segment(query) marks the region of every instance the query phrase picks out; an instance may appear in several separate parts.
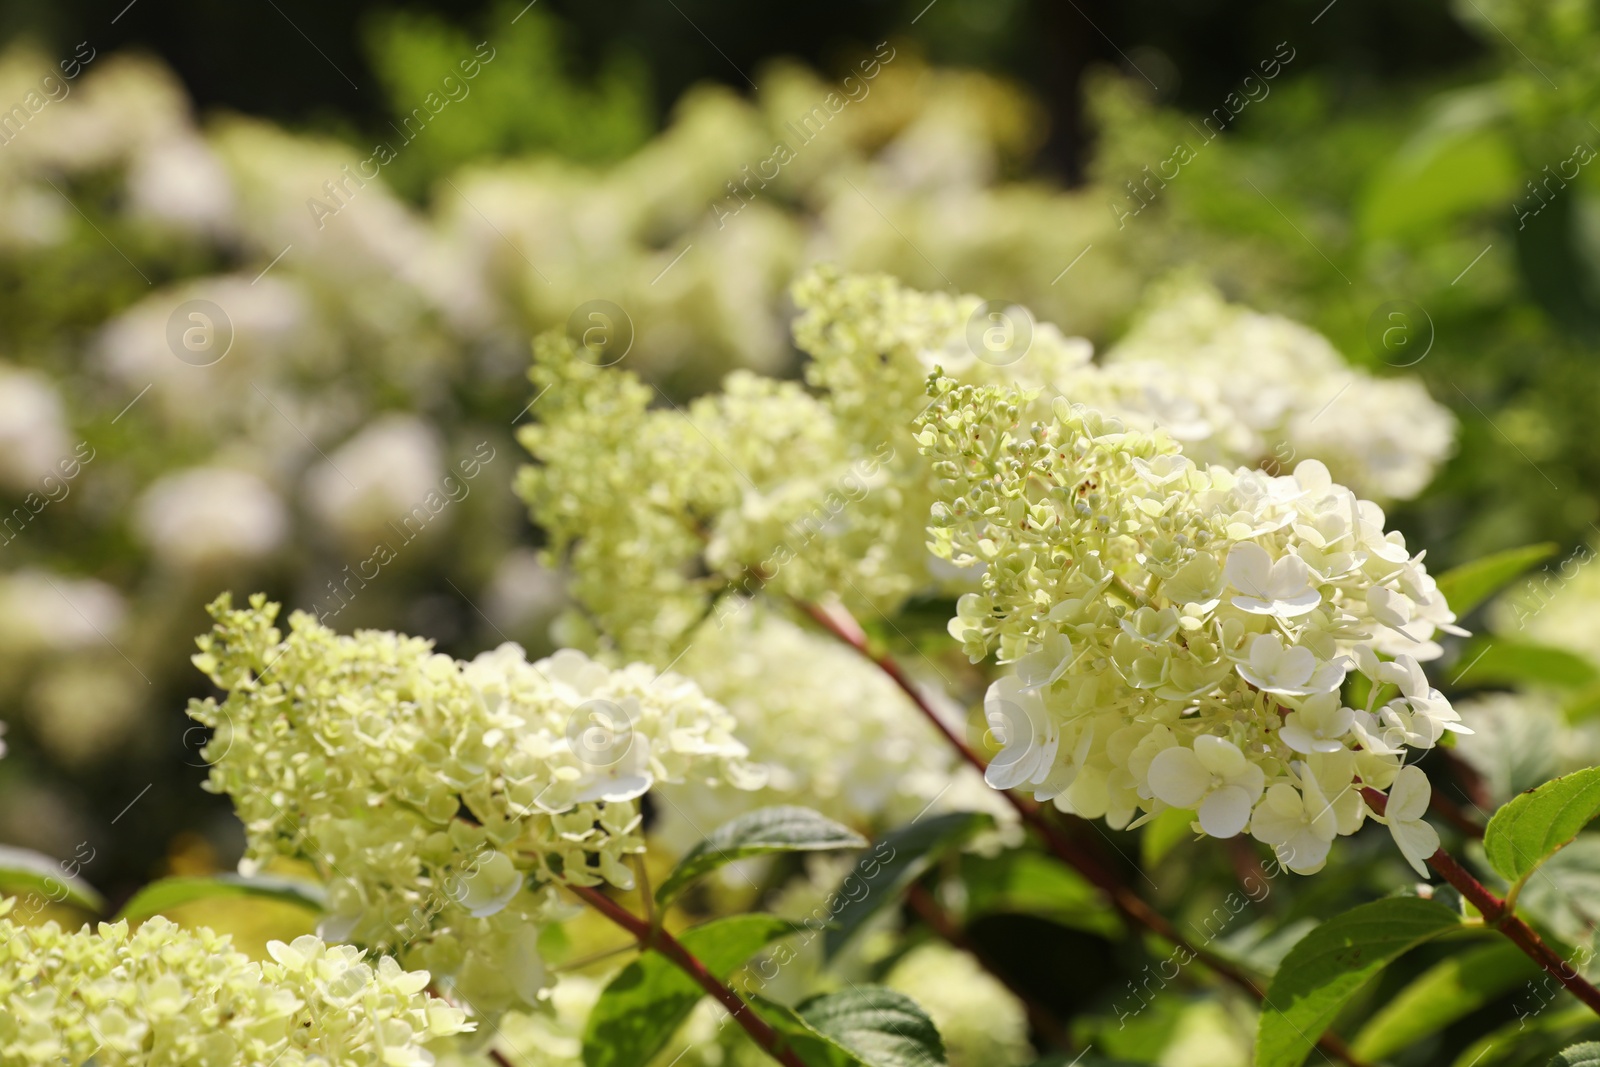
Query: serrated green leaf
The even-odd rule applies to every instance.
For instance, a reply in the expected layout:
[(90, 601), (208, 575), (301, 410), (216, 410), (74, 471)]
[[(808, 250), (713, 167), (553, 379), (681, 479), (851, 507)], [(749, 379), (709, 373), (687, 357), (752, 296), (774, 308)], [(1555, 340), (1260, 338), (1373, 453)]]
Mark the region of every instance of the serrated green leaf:
[(792, 806), (778, 806), (759, 809), (736, 818), (718, 828), (687, 852), (655, 893), (659, 906), (666, 906), (697, 878), (735, 860), (778, 852), (823, 851), (866, 847), (867, 841), (854, 831), (810, 809)]
[(833, 924), (824, 935), (824, 958), (832, 958), (872, 916), (902, 895), (940, 856), (977, 833), (993, 826), (993, 818), (985, 813), (953, 812), (921, 819), (886, 833), (863, 855), (832, 897), (837, 909), (832, 914)]
[(1600, 767), (1592, 767), (1555, 779), (1516, 797), (1495, 812), (1485, 829), (1484, 846), (1489, 861), (1496, 871), (1513, 883), (1523, 879), (1548, 857), (1575, 838), (1581, 829), (1600, 814)]
[(0, 846), (0, 893), (17, 896), (35, 894), (53, 903), (68, 903), (95, 914), (102, 914), (105, 904), (99, 893), (88, 883), (65, 869), (66, 864), (42, 853), (10, 846)]
[(1600, 1042), (1585, 1042), (1565, 1048), (1550, 1061), (1549, 1067), (1600, 1067)]
[(1260, 1018), (1255, 1067), (1299, 1067), (1348, 999), (1389, 962), (1420, 943), (1461, 925), (1460, 917), (1443, 905), (1418, 898), (1396, 897), (1359, 906), (1320, 924), (1290, 950), (1275, 976)]
[(1498, 639), (1475, 641), (1463, 651), (1460, 661), (1464, 665), (1451, 680), (1451, 684), (1478, 687), (1490, 685), (1524, 685), (1553, 686), (1565, 689), (1583, 690), (1600, 680), (1600, 670), (1586, 658), (1564, 649), (1527, 642)]
[(910, 997), (885, 987), (852, 985), (850, 989), (813, 998), (801, 1004), (797, 1012), (811, 1028), (852, 1053), (867, 1067), (934, 1067), (947, 1063), (942, 1040), (933, 1022)]
[(1461, 565), (1437, 577), (1438, 587), (1452, 611), (1460, 618), (1526, 571), (1559, 553), (1559, 547), (1556, 543), (1544, 542), (1498, 552)]
[(1140, 847), (1142, 864), (1147, 868), (1153, 867), (1174, 847), (1183, 841), (1192, 839), (1196, 836), (1191, 827), (1197, 817), (1195, 812), (1182, 809), (1168, 808), (1144, 825), (1141, 832)]
[[(660, 1052), (705, 993), (701, 986), (660, 953), (646, 952), (623, 969), (605, 988), (588, 1018), (583, 1039), (583, 1061), (586, 1067), (639, 1067)], [(767, 914), (746, 914), (715, 920), (682, 933), (678, 940), (718, 978), (724, 981), (761, 949), (800, 928), (796, 924)]]
[(962, 857), (961, 876), (967, 891), (967, 915), (974, 916), (997, 911), (1033, 915), (1112, 940), (1123, 934), (1124, 925), (1099, 891), (1073, 869), (1044, 854), (1026, 850), (1010, 850), (992, 858), (969, 854)]
[(1477, 947), (1441, 961), (1416, 978), (1368, 1021), (1351, 1045), (1360, 1058), (1372, 1061), (1387, 1059), (1415, 1042), (1436, 1033), (1514, 987), (1541, 973), (1539, 968), (1513, 944), (1498, 942)]
[(793, 1009), (759, 995), (752, 995), (749, 999), (760, 1017), (770, 1025), (783, 1039), (783, 1047), (793, 1051), (807, 1067), (868, 1067), (862, 1060), (830, 1038), (814, 1029)]
[(261, 875), (248, 877), (234, 874), (223, 874), (214, 876), (185, 876), (162, 879), (143, 887), (119, 911), (117, 918), (136, 922), (179, 906), (202, 900), (231, 897), (259, 897), (294, 903), (319, 912), (326, 908), (326, 896), (321, 886), (305, 880)]

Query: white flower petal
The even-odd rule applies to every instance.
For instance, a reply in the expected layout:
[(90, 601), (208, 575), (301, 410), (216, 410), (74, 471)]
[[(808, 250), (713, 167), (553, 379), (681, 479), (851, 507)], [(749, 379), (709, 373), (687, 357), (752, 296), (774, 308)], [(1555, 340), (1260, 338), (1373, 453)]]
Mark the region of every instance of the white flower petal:
[(1252, 798), (1247, 790), (1239, 786), (1226, 786), (1211, 793), (1201, 804), (1197, 813), (1200, 824), (1208, 835), (1219, 838), (1233, 837), (1243, 830), (1250, 821)]
[(1211, 785), (1211, 776), (1199, 757), (1190, 749), (1179, 746), (1162, 750), (1150, 763), (1149, 778), (1151, 791), (1159, 800), (1178, 808), (1193, 809), (1206, 794)]

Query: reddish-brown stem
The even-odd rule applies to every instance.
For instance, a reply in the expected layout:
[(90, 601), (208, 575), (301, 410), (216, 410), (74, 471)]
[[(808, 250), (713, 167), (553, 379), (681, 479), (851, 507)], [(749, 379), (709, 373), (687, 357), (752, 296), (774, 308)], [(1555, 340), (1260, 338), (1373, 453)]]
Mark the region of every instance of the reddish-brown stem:
[[(1505, 901), (1484, 885), (1441, 846), (1426, 862), (1478, 910), (1486, 924), (1498, 930), (1542, 968), (1554, 977), (1596, 1014), (1600, 1016), (1600, 991), (1581, 977), (1571, 965), (1545, 943), (1538, 933), (1507, 906)], [(1369, 807), (1381, 817), (1386, 811), (1386, 796), (1371, 787), (1362, 787), (1361, 792)]]
[[(1188, 941), (1167, 918), (1119, 880), (1111, 869), (1072, 840), (1032, 802), (1008, 790), (998, 790), (1059, 860), (1073, 867), (1097, 888), (1124, 918), (1189, 953), (1194, 958), (1260, 1002), (1266, 994), (1240, 969)], [(816, 623), (881, 669), (910, 699), (965, 760), (982, 774), (988, 765), (942, 718), (892, 657), (873, 648), (863, 628), (841, 605), (830, 608), (797, 599), (793, 602)], [(1330, 1033), (1318, 1040), (1321, 1048), (1355, 1067), (1361, 1064), (1337, 1036)]]
[(710, 972), (703, 963), (670, 934), (628, 911), (594, 888), (570, 885), (566, 887), (604, 916), (634, 936), (642, 948), (658, 952), (689, 976), (723, 1005), (753, 1040), (776, 1061), (788, 1067), (808, 1067), (776, 1031), (756, 1014), (736, 992)]
[(1014, 983), (1008, 974), (989, 955), (982, 951), (924, 887), (914, 883), (907, 894), (907, 901), (920, 918), (943, 939), (953, 946), (969, 954), (987, 971), (1002, 983), (1023, 1004), (1033, 1028), (1058, 1049), (1069, 1049), (1068, 1038), (1060, 1023)]

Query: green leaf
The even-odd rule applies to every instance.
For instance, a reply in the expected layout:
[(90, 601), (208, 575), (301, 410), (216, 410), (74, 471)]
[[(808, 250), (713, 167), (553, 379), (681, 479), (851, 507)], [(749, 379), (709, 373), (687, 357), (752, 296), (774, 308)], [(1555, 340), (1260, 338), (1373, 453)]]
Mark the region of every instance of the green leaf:
[(1600, 833), (1586, 833), (1560, 850), (1538, 867), (1537, 876), (1526, 881), (1516, 903), (1518, 913), (1531, 921), (1546, 935), (1573, 946), (1590, 944), (1594, 935), (1593, 901), (1600, 900)]
[(1600, 767), (1592, 767), (1553, 780), (1514, 798), (1494, 813), (1486, 827), (1484, 845), (1488, 859), (1496, 871), (1513, 883), (1522, 880), (1547, 858), (1575, 838), (1580, 830), (1600, 813)]
[(1147, 868), (1153, 867), (1174, 847), (1183, 841), (1192, 839), (1196, 836), (1191, 827), (1197, 817), (1195, 812), (1183, 809), (1169, 808), (1163, 811), (1143, 827), (1140, 844), (1142, 865)]
[(94, 914), (103, 914), (105, 902), (96, 890), (85, 881), (67, 871), (68, 863), (31, 850), (0, 845), (0, 893), (17, 896), (35, 894), (53, 903), (68, 903)]
[(992, 858), (968, 854), (962, 857), (962, 879), (968, 893), (967, 916), (998, 912), (1034, 915), (1108, 939), (1116, 939), (1125, 931), (1122, 923), (1100, 892), (1078, 873), (1048, 855), (1026, 850), (1010, 850)]
[(1408, 238), (1415, 241), (1436, 237), (1452, 220), (1505, 203), (1517, 195), (1519, 166), (1513, 144), (1505, 134), (1509, 108), (1500, 86), (1479, 86), (1438, 96), (1427, 119), (1391, 159), (1372, 170), (1356, 205), (1360, 231), (1369, 240)]
[(222, 874), (214, 876), (187, 876), (162, 879), (143, 887), (122, 908), (117, 918), (136, 922), (179, 906), (206, 899), (247, 897), (268, 898), (295, 904), (317, 911), (325, 910), (326, 898), (322, 887), (315, 883), (299, 879), (262, 875), (248, 877), (234, 874)]
[(1443, 905), (1418, 898), (1396, 897), (1359, 906), (1318, 925), (1287, 954), (1274, 979), (1260, 1019), (1255, 1067), (1298, 1067), (1336, 1017), (1343, 1004), (1384, 966), (1416, 945), (1462, 924), (1459, 916)]
[(810, 809), (790, 805), (759, 809), (741, 816), (718, 828), (687, 852), (656, 892), (658, 905), (666, 906), (696, 879), (721, 866), (739, 859), (778, 852), (823, 851), (866, 847), (868, 842), (852, 830)]
[(1600, 683), (1595, 683), (1584, 687), (1569, 696), (1562, 706), (1562, 713), (1570, 723), (1579, 723), (1600, 714)]
[(862, 1060), (832, 1039), (816, 1030), (793, 1009), (759, 995), (753, 995), (748, 998), (760, 1017), (782, 1036), (784, 1047), (792, 1050), (807, 1067), (868, 1067)]
[(931, 1067), (947, 1063), (942, 1040), (933, 1022), (910, 997), (885, 987), (852, 985), (848, 990), (812, 998), (799, 1006), (798, 1013), (811, 1028), (852, 1053), (867, 1067)]
[(1368, 1021), (1353, 1042), (1353, 1050), (1360, 1058), (1370, 1061), (1385, 1060), (1415, 1042), (1436, 1033), (1541, 972), (1517, 947), (1505, 941), (1484, 945), (1443, 960), (1415, 979)]
[(1512, 1062), (1524, 1066), (1538, 1062), (1545, 1062), (1585, 1030), (1595, 1021), (1594, 1015), (1586, 1006), (1574, 1003), (1570, 1008), (1551, 1007), (1547, 1010), (1528, 1012), (1473, 1041), (1460, 1051), (1452, 1062), (1452, 1067), (1487, 1067)]
[[(583, 1039), (583, 1063), (588, 1067), (639, 1067), (660, 1052), (705, 993), (702, 987), (664, 956), (648, 951), (625, 967), (606, 987), (590, 1014)], [(678, 940), (719, 979), (725, 981), (752, 956), (771, 943), (800, 929), (796, 924), (765, 914), (745, 914), (715, 920), (684, 932)]]
[(1557, 554), (1559, 546), (1549, 541), (1495, 553), (1459, 566), (1437, 577), (1437, 584), (1451, 609), (1458, 617), (1465, 615), (1524, 572)]
[(1460, 662), (1465, 664), (1450, 681), (1452, 685), (1482, 686), (1527, 684), (1575, 689), (1582, 689), (1600, 680), (1600, 672), (1587, 658), (1560, 648), (1532, 643), (1499, 639), (1474, 641), (1463, 651)]
[(871, 850), (863, 854), (832, 897), (834, 903), (833, 924), (824, 935), (824, 958), (832, 958), (875, 913), (896, 900), (944, 853), (994, 824), (993, 818), (985, 813), (953, 812), (919, 820), (885, 833)]
[(1550, 1061), (1549, 1067), (1600, 1067), (1600, 1042), (1585, 1042), (1565, 1048)]

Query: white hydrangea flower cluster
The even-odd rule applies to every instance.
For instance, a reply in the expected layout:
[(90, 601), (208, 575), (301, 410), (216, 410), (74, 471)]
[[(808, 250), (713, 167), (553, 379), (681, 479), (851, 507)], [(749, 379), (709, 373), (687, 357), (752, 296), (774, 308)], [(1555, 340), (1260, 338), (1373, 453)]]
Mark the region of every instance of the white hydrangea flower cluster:
[[(799, 803), (868, 833), (901, 824), (934, 810), (987, 810), (1003, 824), (1015, 824), (1016, 814), (936, 733), (912, 702), (880, 669), (832, 638), (807, 631), (755, 601), (731, 616), (701, 626), (677, 666), (735, 717), (737, 734), (751, 749), (751, 759), (769, 768), (768, 785), (760, 792), (686, 785), (660, 788), (659, 822), (651, 831), (652, 843), (683, 850), (705, 836), (705, 832), (745, 811), (776, 804)], [(964, 711), (951, 701), (946, 720), (964, 729)]]
[(103, 1067), (182, 1067), (252, 1063), (300, 1067), (330, 1063), (384, 1067), (425, 1067), (436, 1062), (428, 1044), (474, 1029), (462, 1011), (424, 993), (431, 976), (425, 971), (406, 971), (390, 956), (369, 964), (357, 947), (327, 945), (313, 935), (269, 944), (270, 961), (254, 962), (210, 929), (183, 930), (161, 916), (150, 919), (131, 932), (125, 921), (67, 933), (53, 922), (37, 927), (18, 926), (6, 917), (14, 901), (0, 898), (0, 1063), (8, 1067), (43, 1067), (90, 1062)]
[[(687, 408), (651, 408), (655, 391), (627, 372), (593, 366), (561, 335), (548, 335), (537, 342), (533, 380), (540, 386), (539, 421), (523, 427), (519, 438), (539, 464), (520, 471), (517, 489), (550, 539), (549, 560), (567, 560), (573, 572), (572, 594), (624, 653), (667, 663), (724, 592), (774, 583), (779, 591), (811, 599), (838, 588), (851, 604), (895, 602), (915, 588), (899, 561), (904, 558), (888, 529), (898, 497), (869, 491), (888, 482), (885, 451), (861, 450), (822, 401), (809, 395), (801, 384), (736, 372), (726, 380), (724, 393), (701, 398)], [(901, 518), (902, 543), (917, 530)], [(909, 557), (920, 560), (919, 534)]]
[(510, 643), (465, 664), (433, 652), (428, 641), (375, 630), (339, 637), (303, 612), (292, 615), (286, 638), (273, 625), (278, 607), (256, 594), (247, 609), (233, 610), (226, 595), (210, 606), (218, 626), (200, 641), (195, 664), (229, 695), (224, 702), (193, 701), (189, 714), (215, 731), (203, 754), (212, 764), (208, 789), (231, 796), (248, 833), (247, 866), (287, 854), (314, 864), (328, 885), (330, 915), (323, 932), (425, 966), (478, 1012), (533, 1004), (546, 975), (535, 942), (557, 878), (579, 884), (633, 885), (625, 856), (643, 849), (637, 800), (657, 781), (724, 778), (755, 786), (761, 777), (745, 765), (746, 748), (730, 735), (731, 717), (684, 678), (635, 665), (614, 672), (569, 649), (532, 664)]
[[(539, 420), (521, 430), (521, 440), (540, 464), (522, 472), (518, 489), (551, 539), (552, 560), (570, 553), (575, 595), (602, 631), (628, 653), (667, 662), (723, 592), (765, 589), (813, 600), (831, 592), (854, 611), (891, 613), (916, 592), (949, 583), (923, 552), (922, 520), (934, 500), (934, 477), (911, 437), (911, 424), (926, 405), (925, 378), (936, 367), (972, 385), (1050, 386), (1152, 429), (1159, 426), (1227, 466), (1275, 462), (1284, 441), (1309, 442), (1308, 431), (1291, 433), (1290, 415), (1310, 405), (1316, 389), (1271, 404), (1270, 416), (1244, 410), (1248, 397), (1232, 395), (1240, 376), (1233, 335), (1218, 327), (1216, 340), (1194, 348), (1183, 372), (1134, 355), (1105, 368), (1093, 362), (1091, 345), (1010, 307), (1012, 348), (990, 349), (979, 297), (918, 292), (886, 276), (853, 276), (818, 267), (794, 286), (796, 345), (810, 356), (803, 386), (736, 371), (720, 393), (701, 398), (687, 409), (652, 407), (655, 392), (630, 374), (587, 363), (570, 340), (557, 336), (540, 340), (532, 378), (540, 389)], [(1449, 418), (1413, 382), (1416, 404), (1377, 406), (1369, 441), (1406, 441), (1417, 422), (1442, 425), (1444, 444), (1393, 461), (1387, 489), (1418, 489), (1449, 446)], [(1323, 338), (1291, 322), (1224, 309), (1223, 320), (1243, 322), (1245, 354), (1271, 350), (1279, 366), (1312, 348), (1330, 367), (1344, 364)], [(1387, 459), (1345, 465), (1376, 480)], [(1362, 378), (1375, 391), (1401, 385)], [(638, 486), (649, 486), (641, 508)]]
[[(976, 662), (993, 651), (1016, 671), (992, 685), (985, 715), (1004, 747), (987, 771), (992, 786), (1026, 790), (1064, 810), (1121, 827), (1170, 807), (1196, 811), (1198, 831), (1221, 838), (1247, 831), (1276, 850), (1282, 863), (1305, 874), (1321, 869), (1335, 836), (1353, 833), (1371, 813), (1359, 789), (1389, 790), (1387, 821), (1405, 856), (1420, 872), (1439, 839), (1421, 817), (1430, 797), (1427, 779), (1405, 756), (1434, 746), (1445, 730), (1465, 731), (1456, 710), (1426, 679), (1418, 662), (1441, 654), (1434, 632), (1461, 633), (1435, 583), (1399, 533), (1385, 530), (1382, 509), (1332, 481), (1324, 464), (1307, 459), (1290, 476), (1195, 465), (1166, 434), (1138, 432), (1059, 397), (1044, 405), (1037, 394), (939, 379), (917, 440), (943, 482), (929, 531), (932, 551), (960, 566), (982, 567), (982, 591), (963, 595), (949, 629)], [(1341, 685), (1353, 669), (1372, 682), (1367, 707), (1342, 704)]]
[(1335, 477), (1361, 495), (1380, 500), (1405, 500), (1419, 493), (1454, 449), (1455, 418), (1413, 377), (1378, 378), (1348, 364), (1325, 336), (1293, 320), (1229, 304), (1214, 290), (1197, 284), (1168, 290), (1126, 336), (1104, 354), (1102, 376), (1111, 393), (1104, 399), (1063, 386), (1068, 394), (1143, 428), (1162, 427), (1181, 442), (1193, 461), (1289, 468), (1297, 458), (1315, 457), (1327, 464)]
[(885, 976), (884, 984), (911, 997), (933, 1019), (943, 1041), (950, 1067), (1009, 1067), (1034, 1062), (1035, 1055), (1028, 1038), (1029, 1023), (1024, 1005), (998, 980), (982, 968), (970, 954), (933, 940), (912, 950)]

